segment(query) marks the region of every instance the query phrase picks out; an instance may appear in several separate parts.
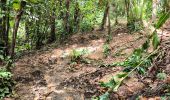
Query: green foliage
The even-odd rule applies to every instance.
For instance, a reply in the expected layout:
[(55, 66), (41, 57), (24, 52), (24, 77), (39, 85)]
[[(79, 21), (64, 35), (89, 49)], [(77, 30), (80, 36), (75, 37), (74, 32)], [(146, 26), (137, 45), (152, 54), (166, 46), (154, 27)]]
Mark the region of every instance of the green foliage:
[(155, 31), (153, 34), (153, 38), (152, 42), (154, 49), (158, 49), (157, 48), (160, 42), (158, 35)]
[[(157, 48), (159, 44), (160, 41), (159, 40), (158, 35), (155, 30), (151, 38), (153, 38), (152, 43), (155, 50), (152, 53), (148, 54), (147, 51), (148, 47), (149, 49), (150, 37), (148, 39), (142, 46), (142, 48), (137, 48), (139, 49), (134, 50), (133, 54), (129, 57), (128, 58), (128, 59), (123, 62), (118, 63), (114, 63), (113, 66), (121, 66), (125, 67), (123, 71), (123, 72), (120, 73), (114, 76), (113, 77), (108, 83), (101, 83), (101, 86), (108, 88), (111, 88), (112, 91), (117, 91), (117, 90), (121, 84), (123, 80), (127, 78), (130, 74), (136, 70), (137, 70), (139, 74), (145, 74), (146, 72), (146, 71), (151, 64), (152, 63), (152, 59), (154, 58), (157, 53)], [(158, 20), (158, 22), (156, 26), (158, 26), (155, 28), (160, 28), (166, 21), (168, 19), (167, 17), (165, 18), (166, 20), (161, 20), (163, 19)], [(163, 80), (166, 78), (166, 74), (164, 73), (159, 73), (157, 76), (158, 79)], [(105, 98), (105, 95), (101, 95), (104, 96)], [(105, 99), (107, 100), (109, 98)]]
[(107, 91), (106, 93), (98, 97), (95, 97), (91, 99), (93, 100), (109, 100), (109, 95), (110, 95)]
[(12, 74), (9, 72), (3, 69), (0, 69), (0, 99), (2, 99), (7, 96), (9, 96), (12, 91), (12, 87), (13, 83), (11, 79)]
[[(128, 59), (123, 62), (121, 62), (113, 64), (115, 66), (121, 66), (125, 67), (124, 71), (127, 72), (129, 72), (130, 71), (138, 65), (140, 64), (140, 67), (137, 68), (137, 71), (141, 74), (145, 74), (146, 71), (149, 65), (150, 67), (152, 59), (153, 58), (145, 59), (144, 54), (145, 56), (148, 54), (145, 54), (146, 52), (145, 53), (143, 49), (136, 49), (130, 57), (128, 57)], [(141, 63), (142, 62), (144, 63)]]
[[(133, 54), (129, 59), (122, 63), (116, 64), (113, 65), (125, 66), (125, 70), (124, 71), (119, 73), (114, 76), (113, 77), (108, 83), (101, 83), (101, 86), (108, 88), (110, 88), (112, 92), (113, 91), (117, 91), (121, 84), (122, 84), (123, 80), (124, 80), (128, 77), (136, 70), (140, 73), (143, 74), (145, 73), (145, 71), (143, 67), (149, 67), (147, 66), (151, 64), (150, 60), (154, 57), (153, 55), (158, 51), (156, 50), (154, 51), (150, 54), (141, 59), (141, 54), (143, 54), (143, 49), (137, 49), (139, 50), (135, 50)], [(141, 62), (139, 62), (135, 59), (137, 59)], [(106, 100), (109, 99), (108, 97)], [(133, 59), (134, 61), (131, 60)]]
[(165, 80), (167, 77), (166, 73), (158, 73), (156, 77), (160, 80)]
[(131, 21), (133, 22), (129, 22), (127, 26), (129, 27), (127, 28), (131, 31), (129, 32), (135, 32), (139, 31), (143, 29), (143, 27), (140, 21)]
[[(170, 16), (170, 13), (168, 12), (164, 13), (163, 13), (161, 17), (159, 19), (155, 26), (156, 29), (159, 29), (161, 26), (162, 28), (162, 26), (167, 20)], [(153, 41), (152, 39), (152, 43), (155, 50), (158, 46), (160, 42), (160, 40), (156, 31), (154, 31), (152, 35)]]
[[(146, 72), (146, 71), (151, 64), (152, 63), (152, 59), (156, 56), (157, 52), (158, 49), (155, 50), (151, 53), (147, 53), (147, 49), (149, 48), (149, 38), (142, 46), (142, 48), (135, 49), (132, 55), (125, 60), (124, 62), (114, 63), (113, 62), (112, 66), (123, 66), (124, 68), (123, 72), (121, 72), (117, 74), (114, 76), (113, 77), (108, 83), (105, 83), (101, 82), (101, 86), (108, 88), (112, 89), (110, 90), (113, 91), (117, 91), (120, 86), (125, 79), (130, 76), (133, 72), (137, 70), (139, 74), (145, 74)], [(105, 97), (107, 96), (103, 95), (101, 95)], [(108, 97), (106, 100), (109, 99)], [(107, 90), (106, 94), (108, 92)]]
[(161, 100), (167, 100), (167, 98), (168, 97), (165, 96), (161, 97)]
[(13, 62), (12, 61), (12, 59), (11, 61), (10, 56), (6, 56), (6, 58), (3, 54), (3, 51), (0, 50), (0, 62), (6, 63), (6, 65)]
[(111, 52), (110, 47), (108, 44), (104, 44), (103, 47), (103, 53), (105, 57), (109, 56), (110, 54), (110, 50)]
[(102, 12), (99, 8), (98, 10), (98, 4), (97, 6), (98, 1), (94, 0), (81, 1), (81, 0), (79, 1), (81, 5), (80, 8), (82, 16), (81, 14), (80, 18), (81, 17), (80, 29), (82, 32), (91, 31), (92, 31), (95, 25), (100, 24), (100, 23), (102, 16)]
[(15, 10), (19, 10), (20, 9), (20, 5), (18, 1), (16, 1), (13, 3), (13, 7)]
[(73, 62), (77, 62), (81, 60), (83, 55), (88, 54), (88, 50), (87, 49), (77, 50), (73, 49), (75, 50), (72, 50), (71, 55), (71, 61)]
[(99, 100), (109, 100), (109, 93), (107, 91), (106, 93), (100, 96), (99, 95)]
[(126, 7), (127, 13), (127, 19), (128, 23), (127, 21), (127, 26), (130, 31), (131, 32), (135, 32), (140, 30), (143, 29), (143, 25), (142, 21), (144, 18), (146, 13), (148, 1), (141, 0), (137, 1), (134, 1), (126, 0), (126, 5), (127, 9)]
[(117, 74), (118, 75), (113, 76), (111, 80), (107, 83), (100, 82), (102, 83), (99, 84), (103, 87), (110, 88), (114, 91), (117, 91), (119, 87), (120, 86), (122, 81), (124, 78), (125, 76), (126, 78), (127, 74), (126, 72), (121, 72)]
[(155, 26), (156, 29), (159, 29), (166, 21), (170, 16), (170, 13), (168, 12), (164, 13), (163, 13), (159, 19)]

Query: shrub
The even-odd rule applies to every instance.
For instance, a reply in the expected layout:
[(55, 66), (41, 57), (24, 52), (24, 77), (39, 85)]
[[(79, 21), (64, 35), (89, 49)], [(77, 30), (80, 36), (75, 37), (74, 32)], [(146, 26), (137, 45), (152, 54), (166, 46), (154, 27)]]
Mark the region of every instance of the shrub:
[(13, 83), (11, 79), (12, 75), (11, 73), (6, 70), (2, 69), (0, 69), (0, 100), (7, 96), (9, 96), (11, 94), (12, 90)]
[(73, 62), (77, 62), (81, 60), (83, 55), (87, 54), (89, 52), (85, 49), (81, 50), (77, 50), (73, 49), (73, 51), (71, 53), (71, 61)]

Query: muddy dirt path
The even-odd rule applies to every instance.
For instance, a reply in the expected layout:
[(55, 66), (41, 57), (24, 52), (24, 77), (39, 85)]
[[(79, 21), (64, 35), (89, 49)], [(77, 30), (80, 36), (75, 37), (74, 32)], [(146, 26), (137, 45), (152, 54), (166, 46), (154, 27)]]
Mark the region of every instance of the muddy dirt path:
[[(12, 72), (13, 72), (13, 78), (16, 82), (15, 90), (17, 95), (15, 96), (16, 100), (89, 100), (94, 95), (100, 94), (102, 91), (98, 89), (99, 81), (107, 81), (107, 76), (119, 71), (123, 69), (119, 67), (111, 68), (104, 68), (99, 65), (106, 64), (124, 60), (133, 50), (141, 45), (146, 39), (140, 34), (134, 34), (132, 35), (125, 33), (114, 35), (110, 45), (111, 52), (109, 57), (105, 58), (103, 52), (103, 46), (105, 42), (106, 36), (105, 32), (92, 32), (90, 33), (73, 35), (70, 40), (66, 43), (55, 48), (47, 47), (46, 46), (46, 50), (37, 51), (33, 53), (29, 53), (21, 58), (15, 63), (15, 67)], [(70, 55), (73, 49), (78, 50), (86, 50), (90, 52), (82, 57), (88, 61), (84, 63), (76, 63), (78, 64), (71, 63)]]

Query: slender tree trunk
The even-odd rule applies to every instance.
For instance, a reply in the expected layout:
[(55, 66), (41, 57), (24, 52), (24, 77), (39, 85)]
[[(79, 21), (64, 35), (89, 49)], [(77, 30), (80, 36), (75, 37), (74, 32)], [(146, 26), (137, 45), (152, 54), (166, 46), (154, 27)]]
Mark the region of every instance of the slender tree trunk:
[[(2, 23), (2, 18), (0, 18), (0, 51), (3, 50), (4, 45), (3, 40), (3, 31), (2, 28), (3, 30)], [(1, 52), (0, 54), (2, 55)]]
[(1, 12), (2, 18), (0, 19), (0, 23), (1, 25), (0, 26), (1, 30), (0, 33), (1, 31), (0, 36), (0, 49), (2, 53), (0, 54), (5, 56), (4, 47), (5, 49), (5, 38), (6, 24), (6, 0), (1, 0), (0, 2), (1, 6), (0, 4), (1, 8), (0, 6), (1, 10)]
[(13, 29), (12, 42), (11, 50), (12, 48), (11, 53), (11, 58), (15, 57), (14, 56), (15, 49), (16, 41), (17, 33), (19, 25), (19, 24), (23, 11), (19, 11), (16, 16), (15, 19), (15, 23)]
[(80, 17), (80, 12), (79, 3), (77, 1), (76, 3), (74, 15), (74, 25), (77, 30), (78, 31), (79, 31), (79, 27)]
[(110, 14), (108, 12), (108, 35), (111, 35), (111, 23), (110, 18)]
[(130, 18), (129, 19), (130, 13), (129, 15), (130, 10), (129, 12), (130, 8), (129, 5), (130, 1), (129, 0), (125, 0), (125, 8), (127, 16), (127, 26), (129, 24)]
[(10, 25), (10, 21), (9, 17), (10, 15), (9, 14), (10, 12), (8, 7), (8, 13), (6, 19), (6, 26), (5, 37), (4, 41), (5, 39), (5, 55), (8, 56), (9, 54), (9, 40), (8, 42), (9, 38), (8, 40), (9, 34)]
[(9, 7), (7, 7), (6, 2), (7, 4), (7, 0), (1, 0), (0, 3), (2, 4), (1, 7), (1, 8), (3, 12), (3, 14), (2, 12), (3, 16), (1, 20), (1, 26), (2, 24), (1, 29), (2, 29), (1, 32), (1, 36), (2, 42), (4, 46), (4, 50), (3, 48), (4, 52), (4, 56), (7, 56), (8, 54), (8, 40), (9, 26)]
[(104, 13), (101, 26), (100, 29), (101, 31), (104, 30), (104, 26), (105, 26), (108, 14), (109, 10), (109, 7), (108, 0), (106, 6)]
[(112, 34), (111, 33), (111, 27), (110, 18), (110, 14), (108, 12), (108, 35)]
[(65, 4), (66, 8), (65, 20), (64, 18), (65, 22), (64, 20), (65, 24), (65, 29), (67, 32), (68, 35), (70, 32), (69, 18), (69, 10), (70, 4), (70, 0), (66, 0), (66, 6)]
[(25, 22), (25, 42), (29, 42), (29, 36), (30, 32), (29, 29), (30, 23), (27, 19)]
[[(6, 6), (5, 8), (6, 4), (6, 0), (3, 0), (3, 4), (2, 9), (4, 13), (2, 19), (2, 29), (3, 33), (2, 31), (3, 41), (5, 45), (5, 41), (6, 29)], [(5, 48), (6, 48), (6, 47), (5, 46)]]
[(21, 1), (21, 9), (18, 11), (17, 12), (15, 19), (15, 23), (13, 29), (12, 41), (11, 52), (11, 59), (13, 59), (15, 50), (16, 41), (17, 33), (19, 25), (21, 18), (21, 17), (23, 13), (23, 8), (25, 7), (26, 3), (25, 1)]
[(39, 21), (36, 21), (37, 28), (36, 31), (36, 38), (37, 36), (36, 43), (36, 49), (40, 49), (41, 47), (41, 42), (40, 29), (39, 31), (40, 23), (39, 25), (40, 20), (39, 18)]
[(56, 32), (55, 25), (55, 19), (56, 21), (55, 16), (56, 18), (55, 13), (55, 9), (53, 9), (52, 14), (50, 17), (51, 23), (51, 30), (50, 34), (49, 43), (54, 42), (56, 39), (55, 32), (56, 34), (55, 30)]
[(118, 16), (116, 16), (115, 21), (115, 25), (116, 25), (120, 24), (118, 22)]
[(111, 35), (111, 26), (110, 15), (109, 8), (110, 10), (110, 5), (108, 3), (108, 37), (106, 42), (109, 43), (110, 43), (111, 38), (112, 40)]

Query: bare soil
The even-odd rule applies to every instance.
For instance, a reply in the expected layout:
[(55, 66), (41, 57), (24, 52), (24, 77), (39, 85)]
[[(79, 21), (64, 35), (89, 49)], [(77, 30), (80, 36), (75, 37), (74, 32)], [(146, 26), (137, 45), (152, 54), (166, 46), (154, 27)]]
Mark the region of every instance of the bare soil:
[[(103, 51), (103, 46), (105, 43), (107, 35), (107, 31), (96, 31), (88, 33), (81, 33), (74, 35), (67, 41), (61, 45), (53, 44), (49, 45), (38, 51), (34, 51), (27, 53), (15, 62), (15, 66), (12, 71), (13, 75), (13, 78), (16, 82), (14, 97), (13, 99), (18, 100), (91, 100), (91, 96), (97, 96), (104, 92), (105, 90), (99, 86), (99, 81), (108, 82), (111, 77), (122, 70), (123, 68), (119, 66), (113, 68), (107, 67), (101, 67), (105, 64), (110, 64), (114, 62), (119, 62), (124, 60), (132, 53), (134, 49), (139, 47), (145, 42), (146, 38), (143, 34), (137, 33), (132, 34), (128, 34), (126, 30), (121, 28), (116, 30), (113, 30), (112, 35), (112, 40), (109, 45), (110, 47), (110, 55), (107, 57), (104, 56)], [(146, 87), (146, 83), (149, 84), (153, 84), (155, 82), (156, 87), (160, 81), (153, 81), (149, 78), (145, 78), (143, 82), (138, 76), (134, 75), (134, 77), (127, 80), (125, 80), (124, 84), (119, 88), (118, 92), (113, 94), (113, 98), (110, 100), (124, 100), (128, 99), (131, 100), (135, 100), (133, 96), (135, 95), (138, 96), (138, 92), (140, 94), (146, 92), (140, 92)], [(71, 54), (73, 49), (80, 50), (85, 49), (89, 51), (89, 54), (84, 55), (82, 58), (85, 59), (85, 62), (75, 63), (71, 63)], [(169, 74), (170, 70), (169, 62), (166, 62), (165, 67), (166, 65), (166, 73)], [(153, 94), (153, 99), (149, 99), (144, 96), (140, 100), (158, 100)], [(166, 82), (169, 82), (169, 77)], [(165, 59), (170, 59), (169, 57)]]

